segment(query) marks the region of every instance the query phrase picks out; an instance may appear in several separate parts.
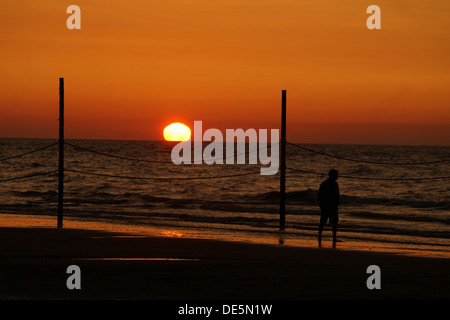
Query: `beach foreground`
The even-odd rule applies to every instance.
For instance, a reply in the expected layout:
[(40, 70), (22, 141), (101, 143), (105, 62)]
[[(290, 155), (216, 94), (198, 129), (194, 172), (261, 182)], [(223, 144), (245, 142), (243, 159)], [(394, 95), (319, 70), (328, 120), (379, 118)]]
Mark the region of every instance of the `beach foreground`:
[[(0, 232), (0, 299), (139, 299), (166, 300), (227, 299), (231, 300), (248, 299), (294, 300), (302, 299), (450, 299), (450, 275), (450, 259), (412, 257), (383, 253), (357, 252), (325, 248), (304, 248), (196, 239), (147, 236), (79, 229), (39, 227), (1, 227)], [(369, 265), (378, 265), (381, 270), (381, 290), (369, 290), (366, 285)], [(66, 283), (69, 276), (66, 269), (71, 265), (78, 265), (81, 271), (81, 289), (68, 290)]]

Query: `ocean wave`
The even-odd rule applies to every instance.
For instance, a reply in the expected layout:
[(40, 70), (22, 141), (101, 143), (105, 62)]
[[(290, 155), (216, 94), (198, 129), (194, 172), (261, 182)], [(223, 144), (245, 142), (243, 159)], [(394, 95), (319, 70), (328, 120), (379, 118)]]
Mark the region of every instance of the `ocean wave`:
[[(443, 201), (412, 199), (376, 197), (364, 197), (348, 195), (341, 195), (341, 203), (348, 205), (358, 205), (365, 204), (391, 206), (408, 206), (414, 208), (429, 208), (450, 209), (450, 201), (441, 200)], [(286, 192), (286, 201), (295, 202), (302, 202), (312, 204), (317, 203), (318, 191), (314, 190), (308, 188), (308, 189), (300, 191), (294, 191)], [(269, 191), (271, 192), (261, 193), (251, 198), (274, 203), (280, 200), (280, 191)]]
[[(312, 203), (316, 202), (318, 193), (317, 191), (308, 188), (307, 190), (286, 192), (286, 200), (291, 201), (308, 202)], [(280, 199), (280, 191), (269, 191), (271, 192), (262, 193), (255, 196), (254, 198), (260, 200), (272, 202), (279, 201)]]
[(354, 205), (367, 204), (389, 206), (407, 206), (413, 208), (429, 208), (450, 209), (450, 201), (444, 201), (422, 200), (407, 199), (391, 198), (375, 197), (371, 198), (367, 197), (351, 196), (342, 195), (341, 198), (341, 203), (349, 205), (356, 204)]
[(413, 222), (422, 222), (437, 223), (441, 223), (445, 225), (450, 225), (450, 218), (441, 216), (433, 215), (427, 215), (403, 214), (399, 215), (391, 214), (380, 213), (380, 212), (375, 213), (367, 211), (358, 211), (356, 212), (346, 212), (346, 215), (352, 216), (360, 218), (375, 220), (384, 221), (384, 220), (389, 221), (397, 220)]
[[(91, 191), (89, 192), (66, 192), (65, 197), (68, 201), (79, 203), (104, 204), (130, 204), (131, 206), (142, 204), (163, 204), (173, 208), (180, 207), (186, 205), (196, 205), (200, 208), (206, 210), (234, 211), (243, 212), (265, 212), (270, 213), (274, 212), (274, 208), (267, 205), (279, 204), (280, 196), (279, 191), (273, 191), (222, 200), (213, 199), (207, 200), (183, 196), (171, 197), (147, 194), (127, 192), (123, 193), (112, 193), (104, 191)], [(369, 205), (390, 206), (405, 206), (418, 209), (427, 209), (450, 210), (450, 201), (446, 200), (429, 200), (397, 197), (367, 197), (343, 194), (341, 197), (341, 204), (348, 206)], [(286, 192), (286, 204), (300, 204), (317, 205), (317, 199), (318, 191), (309, 188), (304, 190)], [(21, 198), (38, 199), (51, 201), (57, 198), (57, 192), (52, 190), (42, 191), (28, 190), (30, 191), (9, 191), (11, 195)]]
[(48, 191), (10, 191), (10, 194), (16, 197), (27, 198), (40, 198), (44, 200), (51, 200), (56, 198), (57, 196), (57, 192), (55, 191), (50, 190)]
[(379, 169), (372, 167), (374, 166), (364, 165), (361, 164), (349, 169), (349, 174), (354, 175), (362, 175), (366, 176), (373, 175), (377, 175), (381, 172)]

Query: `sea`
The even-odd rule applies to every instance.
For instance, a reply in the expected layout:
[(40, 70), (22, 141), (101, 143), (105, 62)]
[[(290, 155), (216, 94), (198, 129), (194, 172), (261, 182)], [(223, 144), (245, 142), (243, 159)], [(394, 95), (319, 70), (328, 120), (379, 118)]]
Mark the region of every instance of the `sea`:
[[(186, 237), (292, 246), (316, 247), (320, 210), (317, 203), (318, 188), (331, 168), (338, 170), (341, 199), (337, 250), (379, 251), (413, 255), (450, 258), (450, 146), (415, 146), (316, 144), (289, 143), (286, 148), (286, 166), (285, 227), (280, 229), (280, 171), (273, 175), (260, 175), (261, 164), (205, 164), (174, 164), (171, 160), (171, 151), (175, 143), (162, 141), (66, 140), (64, 151), (64, 221), (82, 221), (108, 225), (119, 230), (140, 230), (157, 236)], [(17, 215), (47, 217), (56, 227), (58, 202), (58, 147), (56, 139), (24, 139), (2, 138), (0, 142), (0, 220), (8, 215)], [(331, 246), (331, 226), (326, 226), (323, 235), (323, 250)], [(250, 155), (250, 150), (246, 144), (246, 161)]]

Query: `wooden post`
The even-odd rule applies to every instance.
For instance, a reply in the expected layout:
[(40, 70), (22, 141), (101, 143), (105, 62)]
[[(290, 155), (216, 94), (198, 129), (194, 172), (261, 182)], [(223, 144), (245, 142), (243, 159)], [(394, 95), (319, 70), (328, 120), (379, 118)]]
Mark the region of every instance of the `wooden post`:
[(57, 227), (62, 229), (63, 223), (63, 202), (64, 180), (64, 78), (59, 78), (59, 99), (60, 97), (59, 104), (59, 163), (58, 186), (58, 208)]
[(285, 183), (286, 161), (286, 90), (282, 90), (282, 101), (281, 124), (281, 128), (280, 151), (280, 230), (285, 230)]

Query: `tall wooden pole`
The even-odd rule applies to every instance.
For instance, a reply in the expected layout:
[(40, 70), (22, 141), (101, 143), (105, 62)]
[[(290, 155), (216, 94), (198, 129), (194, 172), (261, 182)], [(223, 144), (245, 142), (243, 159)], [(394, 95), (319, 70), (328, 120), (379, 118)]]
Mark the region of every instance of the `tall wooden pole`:
[(285, 183), (286, 161), (286, 90), (282, 90), (282, 101), (281, 124), (281, 128), (280, 151), (280, 230), (285, 230)]
[(62, 229), (63, 223), (63, 203), (64, 181), (64, 78), (59, 78), (59, 139), (59, 163), (58, 186), (58, 208), (57, 227)]

